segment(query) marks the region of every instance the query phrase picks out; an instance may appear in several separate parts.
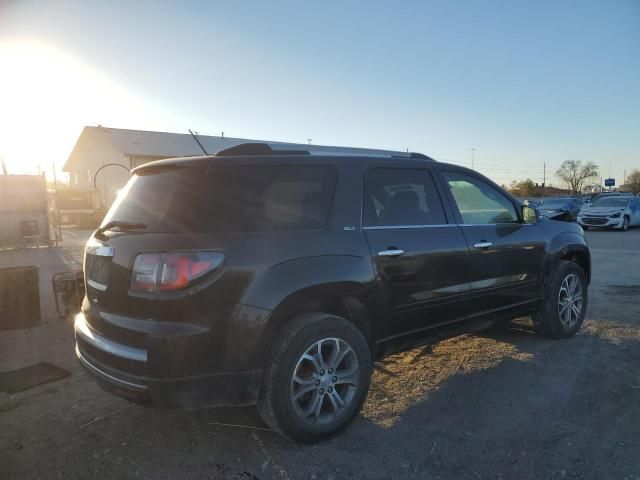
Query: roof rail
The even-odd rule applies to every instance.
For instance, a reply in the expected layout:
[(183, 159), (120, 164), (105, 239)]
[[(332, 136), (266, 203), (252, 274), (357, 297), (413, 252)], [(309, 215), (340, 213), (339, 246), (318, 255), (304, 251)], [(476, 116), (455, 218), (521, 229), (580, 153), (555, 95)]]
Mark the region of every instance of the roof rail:
[(431, 161), (435, 161), (435, 160), (428, 156), (421, 153), (415, 152), (411, 152), (405, 155), (392, 155), (392, 157), (397, 158), (403, 158), (418, 159)]
[(216, 152), (215, 156), (235, 156), (268, 155), (280, 154), (295, 155), (309, 155), (309, 151), (303, 150), (291, 150), (287, 149), (279, 150), (273, 149), (268, 143), (244, 143)]
[(383, 150), (349, 147), (323, 146), (310, 145), (308, 149), (306, 145), (280, 143), (250, 142), (237, 145), (217, 152), (214, 156), (242, 156), (265, 155), (295, 155), (334, 156), (374, 156), (388, 158), (394, 158), (415, 159), (431, 161), (436, 161), (422, 153)]

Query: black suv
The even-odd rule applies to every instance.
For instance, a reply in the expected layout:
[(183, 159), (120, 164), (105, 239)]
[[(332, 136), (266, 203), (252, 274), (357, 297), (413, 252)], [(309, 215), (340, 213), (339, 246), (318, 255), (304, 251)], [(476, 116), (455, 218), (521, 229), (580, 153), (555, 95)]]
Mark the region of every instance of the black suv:
[(205, 157), (156, 161), (138, 168), (87, 245), (85, 255), (86, 297), (75, 323), (77, 357), (85, 368), (108, 390), (133, 401), (168, 408), (257, 404), (266, 423), (288, 438), (303, 442), (316, 442), (350, 423), (366, 398), (374, 359), (442, 335), (467, 331), (492, 323), (532, 315), (535, 329), (550, 337), (569, 337), (579, 329), (585, 314), (590, 273), (590, 253), (579, 225), (537, 218), (536, 212), (475, 171), (438, 162), (420, 154), (392, 155), (347, 155), (277, 150), (265, 144), (246, 144)]

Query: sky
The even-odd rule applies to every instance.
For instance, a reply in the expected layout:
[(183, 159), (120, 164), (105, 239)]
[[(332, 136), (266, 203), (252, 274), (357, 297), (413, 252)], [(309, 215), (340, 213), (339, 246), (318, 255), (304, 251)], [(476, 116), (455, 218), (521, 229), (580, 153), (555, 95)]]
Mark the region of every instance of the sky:
[(620, 184), (624, 173), (640, 167), (640, 0), (587, 1), (401, 1), (256, 2), (0, 0), (0, 155), (13, 173), (60, 170), (84, 125), (181, 132), (190, 128), (205, 134), (295, 142), (418, 151), (443, 161), (471, 166), (473, 154), (475, 168), (500, 183), (527, 178), (541, 183), (546, 162), (547, 184), (560, 184), (552, 174), (566, 158), (598, 163), (603, 177), (613, 176)]

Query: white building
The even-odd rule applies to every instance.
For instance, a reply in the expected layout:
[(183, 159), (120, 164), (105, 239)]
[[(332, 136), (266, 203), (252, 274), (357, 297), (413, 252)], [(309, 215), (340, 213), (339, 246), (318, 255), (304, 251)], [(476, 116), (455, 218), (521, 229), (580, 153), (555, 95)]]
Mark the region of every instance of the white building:
[(602, 192), (603, 190), (602, 186), (597, 184), (590, 184), (584, 186), (581, 193), (584, 195)]
[[(86, 126), (79, 137), (69, 157), (63, 167), (63, 171), (69, 172), (71, 188), (86, 191), (94, 190), (94, 177), (99, 168), (104, 167), (96, 178), (97, 187), (103, 206), (109, 206), (114, 200), (118, 190), (123, 186), (129, 177), (129, 170), (150, 161), (174, 157), (203, 155), (203, 151), (190, 134), (171, 133)], [(212, 154), (220, 150), (255, 140), (199, 135), (197, 137), (207, 153)]]

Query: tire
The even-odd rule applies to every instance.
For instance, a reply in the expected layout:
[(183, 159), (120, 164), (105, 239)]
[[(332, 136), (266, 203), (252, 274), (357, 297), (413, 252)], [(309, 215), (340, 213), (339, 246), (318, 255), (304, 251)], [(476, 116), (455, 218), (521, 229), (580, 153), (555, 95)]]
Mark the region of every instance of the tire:
[[(288, 322), (274, 349), (265, 373), (258, 403), (258, 411), (267, 425), (290, 440), (303, 443), (313, 443), (326, 439), (348, 425), (359, 412), (367, 395), (372, 373), (372, 356), (367, 340), (358, 328), (343, 318), (323, 313), (312, 313), (296, 317)], [(323, 353), (318, 356), (318, 343)], [(335, 352), (337, 360), (331, 363)]]
[(582, 228), (584, 231), (588, 231), (589, 229), (589, 227), (588, 226), (584, 226), (583, 224)]
[(629, 227), (629, 217), (625, 216), (624, 215), (623, 224), (620, 230), (623, 231), (627, 231)]
[[(532, 316), (535, 330), (542, 335), (554, 338), (566, 338), (574, 335), (579, 329), (584, 319), (588, 303), (588, 290), (584, 272), (577, 263), (570, 261), (560, 261), (559, 266), (545, 285), (545, 296), (541, 310)], [(572, 294), (570, 290), (574, 279), (577, 283)], [(579, 303), (577, 297), (581, 291)]]

